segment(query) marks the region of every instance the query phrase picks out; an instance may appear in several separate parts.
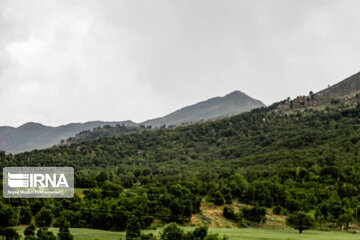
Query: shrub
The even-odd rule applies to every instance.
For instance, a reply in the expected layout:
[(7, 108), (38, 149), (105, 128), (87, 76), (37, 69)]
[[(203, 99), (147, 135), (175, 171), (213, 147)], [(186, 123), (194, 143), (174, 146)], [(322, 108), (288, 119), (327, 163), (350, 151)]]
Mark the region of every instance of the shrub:
[(263, 207), (256, 206), (252, 208), (246, 208), (242, 209), (243, 215), (243, 217), (251, 222), (258, 223), (264, 223), (265, 221), (266, 213), (266, 209), (267, 208)]
[(279, 205), (275, 206), (273, 209), (273, 213), (277, 215), (286, 215), (287, 212), (286, 209), (285, 209)]
[(233, 220), (235, 219), (235, 214), (234, 210), (230, 208), (225, 206), (223, 210), (223, 216), (228, 219)]
[(194, 239), (198, 239), (202, 240), (206, 237), (208, 232), (208, 228), (205, 226), (203, 227), (199, 227), (194, 230), (192, 234)]
[(223, 195), (220, 191), (216, 191), (218, 192), (215, 192), (212, 198), (212, 200), (216, 206), (217, 205), (220, 206), (224, 204), (225, 200)]
[(172, 223), (171, 223), (164, 229), (161, 235), (161, 240), (182, 240), (184, 236), (184, 234), (183, 230), (180, 229), (176, 224)]

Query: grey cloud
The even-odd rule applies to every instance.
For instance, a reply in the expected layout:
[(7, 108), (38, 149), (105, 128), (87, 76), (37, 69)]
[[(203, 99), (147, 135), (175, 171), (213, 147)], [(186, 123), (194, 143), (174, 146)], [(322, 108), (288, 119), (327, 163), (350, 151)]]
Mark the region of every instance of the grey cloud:
[(234, 90), (240, 90), (269, 104), (287, 97), (307, 94), (310, 90), (317, 91), (358, 71), (360, 34), (358, 30), (359, 17), (357, 10), (360, 5), (358, 1), (263, 0), (255, 1), (216, 0), (156, 1), (102, 1), (98, 0), (84, 1), (36, 1), (2, 0), (0, 7), (0, 106), (7, 114), (0, 119), (0, 125), (18, 125), (27, 121), (40, 121), (46, 124), (56, 125), (68, 122), (95, 120), (122, 120), (129, 119), (140, 121), (166, 114), (176, 109), (214, 96), (223, 95)]

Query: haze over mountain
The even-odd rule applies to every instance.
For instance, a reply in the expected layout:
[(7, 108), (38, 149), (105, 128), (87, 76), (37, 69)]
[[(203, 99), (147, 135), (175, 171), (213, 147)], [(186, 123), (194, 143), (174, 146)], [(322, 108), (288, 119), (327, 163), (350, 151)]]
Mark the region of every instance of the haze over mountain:
[[(27, 123), (17, 128), (11, 127), (0, 127), (0, 149), (10, 153), (17, 153), (37, 149), (47, 148), (60, 143), (61, 140), (67, 139), (66, 143), (82, 142), (99, 137), (112, 136), (140, 131), (136, 129), (137, 124), (131, 121), (119, 122), (108, 122), (94, 121), (96, 122), (74, 123), (57, 127), (51, 127), (36, 123)], [(142, 125), (156, 127), (175, 125), (179, 125), (187, 123), (191, 123), (235, 115), (252, 109), (265, 106), (261, 101), (254, 99), (239, 91), (235, 91), (223, 97), (217, 97), (189, 106), (183, 108), (164, 117), (150, 120), (143, 122)], [(124, 124), (125, 127), (115, 125), (120, 125)]]
[(33, 150), (34, 149), (41, 149), (49, 147), (59, 143), (63, 139), (69, 138), (79, 132), (108, 125), (124, 124), (128, 126), (135, 126), (136, 124), (130, 121), (117, 122), (113, 122), (91, 121), (93, 122), (79, 123), (72, 123), (56, 127), (45, 126), (41, 124), (32, 122), (27, 123), (17, 128), (11, 127), (0, 127), (0, 149), (5, 151), (9, 153), (15, 153)]
[(266, 106), (261, 102), (251, 98), (245, 94), (239, 91), (235, 91), (223, 97), (217, 97), (192, 105), (188, 106), (169, 114), (165, 117), (148, 120), (138, 124), (143, 127), (115, 126), (111, 127), (107, 126), (89, 131), (85, 131), (81, 132), (61, 143), (62, 145), (67, 144), (78, 143), (101, 137), (117, 136), (119, 135), (140, 132), (150, 126), (153, 128), (176, 126), (214, 119), (217, 119), (238, 114), (247, 111), (249, 111), (254, 108)]
[(179, 125), (187, 123), (192, 123), (225, 117), (231, 116), (257, 108), (267, 106), (259, 100), (254, 99), (243, 93), (239, 91), (235, 91), (223, 97), (215, 97), (199, 103), (189, 106), (188, 106), (162, 117), (145, 121), (139, 124), (147, 126), (151, 125), (153, 127), (160, 127), (164, 125), (168, 126), (171, 125)]

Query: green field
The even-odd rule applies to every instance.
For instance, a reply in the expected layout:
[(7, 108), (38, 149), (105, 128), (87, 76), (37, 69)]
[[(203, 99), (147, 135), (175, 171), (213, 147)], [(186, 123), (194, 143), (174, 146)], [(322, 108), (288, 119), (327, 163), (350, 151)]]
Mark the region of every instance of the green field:
[[(212, 228), (208, 231), (211, 233), (217, 233), (221, 235), (227, 235), (230, 240), (351, 240), (360, 239), (360, 234), (349, 233), (336, 231), (306, 231), (301, 234), (294, 230), (275, 230), (259, 229), (247, 228), (241, 229), (219, 228)], [(70, 231), (74, 236), (75, 240), (114, 240), (125, 239), (125, 232), (117, 232), (88, 229), (71, 228)], [(142, 231), (145, 233), (153, 233), (158, 235), (161, 229), (157, 230), (148, 230)], [(186, 231), (193, 230), (193, 227), (182, 227)], [(50, 228), (55, 234), (59, 230), (56, 228)], [(23, 227), (22, 229), (19, 231), (23, 231)]]

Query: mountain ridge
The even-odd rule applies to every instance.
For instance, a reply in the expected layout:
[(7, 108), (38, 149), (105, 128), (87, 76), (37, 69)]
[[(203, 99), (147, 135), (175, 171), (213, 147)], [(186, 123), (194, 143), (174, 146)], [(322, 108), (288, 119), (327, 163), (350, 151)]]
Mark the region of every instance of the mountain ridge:
[(360, 91), (360, 72), (354, 74), (335, 84), (331, 86), (316, 93), (315, 95), (329, 97), (342, 97), (350, 94), (357, 91)]
[(142, 125), (156, 127), (166, 126), (173, 125), (179, 125), (188, 123), (192, 123), (226, 117), (232, 116), (244, 112), (251, 110), (255, 108), (267, 106), (260, 101), (250, 97), (244, 93), (240, 91), (236, 90), (222, 97), (214, 97), (197, 103), (189, 106), (184, 107), (162, 117), (157, 118), (148, 120), (140, 123)]
[(55, 127), (43, 125), (44, 124), (33, 122), (28, 122), (18, 127), (12, 127), (6, 126), (0, 127), (0, 149), (5, 151), (9, 153), (16, 153), (33, 150), (34, 149), (41, 149), (45, 148), (50, 147), (59, 143), (63, 139), (73, 136), (79, 132), (108, 125), (124, 124), (130, 126), (136, 126), (137, 124), (131, 121), (127, 120), (128, 121), (120, 121), (118, 122), (114, 121), (110, 122), (100, 121), (91, 121), (83, 123), (71, 123)]
[(141, 128), (135, 128), (140, 125), (152, 126), (154, 128), (165, 126), (171, 127), (177, 125), (187, 124), (227, 117), (251, 110), (255, 108), (267, 106), (260, 101), (252, 98), (242, 92), (237, 90), (230, 93), (222, 97), (214, 97), (182, 108), (163, 117), (148, 120), (139, 124), (133, 122), (129, 120), (118, 122), (111, 122), (93, 121), (82, 123), (71, 123), (54, 127), (50, 126), (46, 126), (40, 123), (32, 122), (28, 122), (18, 127), (7, 127), (9, 126), (0, 127), (0, 149), (10, 153), (16, 153), (38, 149), (48, 148), (55, 145), (72, 143), (85, 141), (89, 139), (93, 139), (98, 137), (113, 136), (141, 131)]
[(351, 106), (355, 107), (357, 105), (360, 98), (360, 72), (352, 75), (333, 85), (326, 88), (315, 93), (310, 91), (309, 95), (299, 96), (293, 99), (288, 98), (280, 102), (275, 103), (270, 106), (272, 110), (279, 113), (290, 114), (296, 114), (298, 111), (319, 110), (330, 107), (331, 108), (338, 106)]
[[(253, 99), (241, 91), (234, 91), (222, 97), (214, 97), (204, 101), (184, 107), (169, 114), (167, 116), (175, 116), (175, 119), (180, 119), (180, 121), (176, 121), (162, 117), (153, 119), (140, 123), (138, 128), (136, 127), (123, 126), (119, 125), (110, 127), (106, 126), (89, 131), (84, 131), (77, 134), (73, 137), (71, 137), (60, 143), (60, 145), (65, 145), (82, 142), (98, 138), (116, 136), (141, 132), (147, 129), (156, 128), (163, 128), (167, 127), (172, 128), (176, 126), (190, 124), (196, 122), (200, 122), (209, 120), (213, 120), (241, 113), (235, 105), (239, 103), (239, 97), (246, 100), (251, 99), (251, 104), (241, 111), (253, 110), (251, 109), (261, 106), (266, 106), (261, 101)], [(204, 109), (213, 112), (217, 112), (218, 103), (223, 101), (225, 99), (227, 100), (222, 104), (227, 104), (227, 109), (233, 107), (233, 111), (229, 115), (229, 111), (225, 114), (219, 114), (212, 118), (207, 114), (202, 114), (201, 120), (197, 119), (190, 119), (193, 117)], [(157, 122), (156, 125), (152, 123)]]

